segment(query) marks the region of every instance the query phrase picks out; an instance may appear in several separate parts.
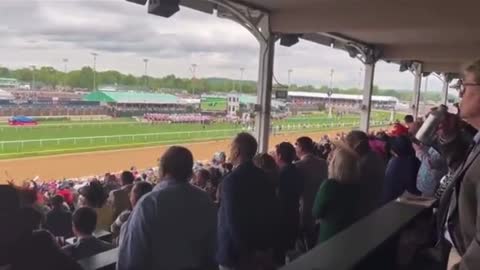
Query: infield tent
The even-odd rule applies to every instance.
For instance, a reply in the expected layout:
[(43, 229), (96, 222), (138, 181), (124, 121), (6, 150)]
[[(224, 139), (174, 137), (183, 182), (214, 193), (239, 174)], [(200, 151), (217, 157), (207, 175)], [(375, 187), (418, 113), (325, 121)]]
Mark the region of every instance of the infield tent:
[(358, 58), (365, 66), (364, 90), (361, 111), (361, 129), (368, 131), (375, 66), (377, 61), (383, 60), (400, 64), (400, 71), (410, 70), (414, 75), (414, 99), (411, 105), (414, 116), (418, 116), (418, 107), (420, 98), (421, 76), (431, 72), (442, 73), (444, 82), (444, 102), (446, 102), (449, 82), (461, 71), (461, 64), (480, 58), (480, 26), (477, 21), (480, 0), (430, 0), (416, 1), (400, 0), (394, 1), (374, 0), (199, 0), (180, 0), (180, 5), (236, 21), (250, 31), (260, 43), (259, 72), (257, 86), (256, 126), (255, 133), (259, 141), (260, 151), (264, 152), (268, 151), (268, 139), (272, 85), (272, 77), (275, 41), (279, 39), (282, 45), (294, 45), (299, 38), (346, 51), (352, 57)]

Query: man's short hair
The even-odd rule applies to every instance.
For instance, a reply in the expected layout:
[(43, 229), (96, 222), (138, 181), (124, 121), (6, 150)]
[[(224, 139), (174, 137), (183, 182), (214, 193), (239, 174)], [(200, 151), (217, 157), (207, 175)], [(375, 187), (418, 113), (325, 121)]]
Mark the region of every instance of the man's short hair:
[(172, 146), (164, 153), (160, 160), (159, 168), (162, 177), (168, 174), (173, 177), (177, 181), (189, 181), (193, 173), (193, 156), (191, 152), (187, 148), (179, 146)]
[(64, 200), (63, 196), (60, 195), (56, 195), (51, 198), (51, 203), (54, 208), (58, 208), (61, 207), (64, 202)]
[(299, 137), (296, 141), (296, 145), (300, 147), (301, 148), (303, 152), (310, 153), (312, 153), (314, 150), (314, 145), (313, 141), (310, 137), (304, 136), (303, 137)]
[(237, 134), (233, 141), (233, 146), (237, 148), (238, 154), (241, 157), (248, 160), (252, 160), (255, 155), (256, 155), (258, 146), (256, 139), (250, 134), (245, 132), (244, 132)]
[(405, 123), (412, 123), (414, 122), (414, 118), (413, 115), (406, 115), (404, 118)]
[(132, 193), (133, 193), (137, 201), (144, 195), (152, 191), (153, 187), (150, 183), (143, 181), (141, 182), (137, 182), (132, 189)]
[(287, 163), (292, 163), (295, 158), (296, 155), (294, 146), (290, 143), (286, 142), (283, 142), (277, 145), (276, 146), (276, 151), (277, 155), (280, 155), (281, 160)]
[(80, 208), (79, 208), (73, 213), (72, 220), (73, 225), (77, 231), (81, 233), (90, 235), (95, 231), (97, 220), (97, 216), (96, 211), (89, 207), (82, 207)]
[(120, 178), (123, 185), (129, 185), (134, 183), (135, 178), (132, 172), (130, 171), (123, 171), (121, 174)]
[(476, 83), (480, 83), (480, 60), (476, 60), (476, 61), (468, 65), (465, 69), (466, 72), (472, 73), (474, 74)]

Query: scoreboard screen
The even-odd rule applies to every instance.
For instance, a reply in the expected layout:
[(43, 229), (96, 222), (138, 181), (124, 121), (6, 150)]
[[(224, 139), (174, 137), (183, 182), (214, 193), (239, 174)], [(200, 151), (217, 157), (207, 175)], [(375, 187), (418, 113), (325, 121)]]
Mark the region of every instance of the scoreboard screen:
[(286, 90), (279, 90), (275, 91), (275, 98), (278, 99), (287, 99), (288, 95), (288, 91)]

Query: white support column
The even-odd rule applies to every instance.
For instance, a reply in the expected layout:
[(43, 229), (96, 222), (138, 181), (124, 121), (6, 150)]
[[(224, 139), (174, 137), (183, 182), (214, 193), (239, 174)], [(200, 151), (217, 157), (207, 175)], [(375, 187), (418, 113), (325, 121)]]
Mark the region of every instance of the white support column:
[(442, 77), (443, 84), (442, 91), (443, 98), (442, 102), (445, 106), (448, 102), (449, 86), (452, 81), (454, 77), (455, 76), (451, 73), (444, 73)]
[(418, 116), (420, 100), (421, 92), (422, 71), (422, 65), (421, 63), (417, 63), (413, 66), (415, 67), (413, 72), (415, 77), (414, 86), (413, 92), (414, 90), (413, 96), (412, 113), (415, 120), (417, 120)]
[(449, 83), (445, 78), (443, 81), (442, 93), (443, 97), (442, 104), (447, 105), (448, 101), (448, 93)]
[(255, 123), (255, 136), (257, 139), (259, 145), (258, 150), (260, 153), (264, 153), (268, 151), (268, 146), (270, 127), (271, 103), (273, 70), (274, 52), (275, 40), (274, 36), (270, 31), (269, 16), (265, 15), (259, 23), (259, 28), (266, 40), (259, 39), (260, 46), (259, 63), (259, 72), (257, 84), (257, 101)]
[(368, 133), (369, 128), (370, 124), (371, 104), (371, 99), (373, 92), (374, 75), (375, 69), (375, 63), (370, 64), (365, 64), (365, 74), (364, 81), (363, 98), (361, 108), (360, 125), (360, 129), (365, 132)]

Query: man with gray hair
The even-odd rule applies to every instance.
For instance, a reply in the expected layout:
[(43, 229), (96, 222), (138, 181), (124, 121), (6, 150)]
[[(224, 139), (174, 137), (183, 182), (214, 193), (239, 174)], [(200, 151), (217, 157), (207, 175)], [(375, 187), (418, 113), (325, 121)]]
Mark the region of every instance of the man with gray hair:
[(460, 262), (452, 268), (455, 269), (467, 270), (474, 269), (480, 269), (480, 131), (471, 140), (461, 132), (460, 123), (460, 118), (464, 120), (476, 129), (480, 129), (480, 59), (470, 65), (464, 70), (463, 77), (459, 84), (460, 108), (460, 117), (448, 113), (438, 131), (441, 154), (445, 156), (450, 168), (455, 167), (455, 172), (450, 183), (441, 197), (438, 209), (438, 220), (439, 236), (441, 243), (448, 245), (451, 244), (461, 257)]

